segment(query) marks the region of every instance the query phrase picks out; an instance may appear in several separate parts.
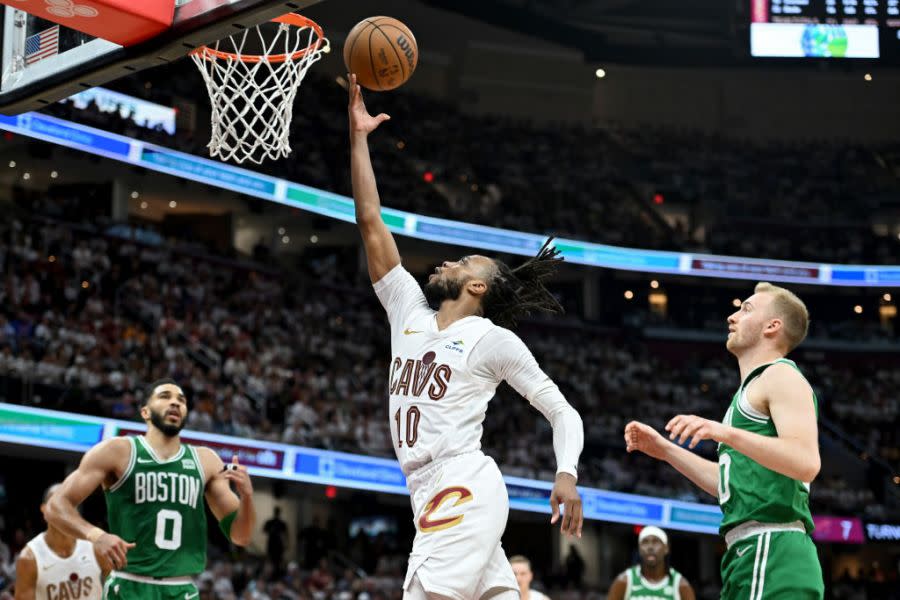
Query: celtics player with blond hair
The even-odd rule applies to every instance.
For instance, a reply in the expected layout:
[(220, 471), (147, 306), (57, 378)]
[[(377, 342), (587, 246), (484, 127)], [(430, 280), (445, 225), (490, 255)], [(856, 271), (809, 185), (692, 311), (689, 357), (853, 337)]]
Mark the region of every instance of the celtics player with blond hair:
[[(209, 506), (225, 535), (236, 545), (247, 546), (256, 521), (251, 481), (244, 467), (238, 465), (236, 456), (227, 468), (211, 449), (183, 444), (180, 440), (180, 432), (187, 418), (188, 406), (184, 392), (173, 380), (165, 379), (153, 383), (140, 410), (141, 416), (147, 423), (147, 433), (141, 436), (113, 438), (100, 443), (85, 454), (77, 470), (70, 474), (47, 504), (45, 515), (50, 525), (73, 537), (90, 541), (97, 555), (114, 569), (104, 585), (104, 597), (131, 600), (189, 600), (199, 597), (191, 578), (204, 570), (206, 562), (207, 525), (205, 507)], [(77, 507), (101, 485), (106, 498), (110, 531), (106, 532), (88, 522), (78, 514)], [(233, 482), (237, 495), (230, 489)]]
[[(807, 334), (809, 318), (805, 305), (793, 292), (767, 283), (759, 283), (754, 292), (727, 321), (729, 329), (726, 347), (738, 360), (741, 382), (721, 423), (692, 415), (676, 415), (666, 426), (671, 442), (647, 425), (633, 420), (624, 428), (627, 452), (638, 451), (667, 462), (705, 491), (718, 498), (724, 516), (720, 529), (728, 547), (721, 563), (723, 586), (721, 598), (759, 600), (788, 598), (792, 600), (821, 599), (824, 595), (823, 573), (810, 534), (814, 528), (809, 507), (809, 486), (820, 470), (817, 423), (817, 399), (811, 387), (794, 362), (784, 357), (799, 345)], [(706, 439), (718, 442), (718, 463), (706, 460), (680, 445), (690, 439), (689, 449)]]

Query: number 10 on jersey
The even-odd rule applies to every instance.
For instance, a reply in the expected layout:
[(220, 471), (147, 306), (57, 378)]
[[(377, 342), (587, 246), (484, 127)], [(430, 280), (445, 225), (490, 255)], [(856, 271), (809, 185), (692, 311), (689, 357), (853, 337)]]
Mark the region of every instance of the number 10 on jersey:
[(416, 406), (411, 406), (407, 409), (404, 420), (402, 412), (402, 407), (397, 410), (394, 417), (396, 423), (397, 431), (398, 447), (403, 447), (404, 442), (403, 429), (402, 425), (405, 425), (405, 440), (407, 447), (413, 447), (417, 441), (418, 435), (418, 428), (421, 416), (420, 409)]

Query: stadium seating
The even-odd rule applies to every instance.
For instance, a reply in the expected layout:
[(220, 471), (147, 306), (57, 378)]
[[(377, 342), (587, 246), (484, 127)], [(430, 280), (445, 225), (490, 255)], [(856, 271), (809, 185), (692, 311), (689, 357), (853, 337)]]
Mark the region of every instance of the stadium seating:
[[(372, 110), (392, 113), (392, 122), (372, 138), (374, 164), (385, 206), (518, 230), (547, 233), (618, 245), (821, 262), (900, 264), (899, 232), (874, 228), (899, 192), (897, 149), (892, 145), (865, 147), (846, 142), (811, 141), (777, 144), (713, 137), (695, 132), (655, 128), (627, 129), (610, 124), (593, 128), (517, 120), (502, 116), (472, 116), (443, 101), (398, 91), (387, 97), (371, 95)], [(268, 173), (343, 194), (350, 194), (346, 146), (345, 90), (329, 78), (311, 73), (306, 86), (317, 91), (298, 100), (291, 132), (298, 155), (259, 167)], [(196, 104), (197, 130), (172, 134), (140, 128), (119, 111), (76, 110), (68, 103), (47, 108), (53, 114), (203, 156), (208, 135), (205, 99), (194, 96), (192, 66), (182, 64), (183, 76), (156, 80), (153, 71), (116, 83), (121, 91), (171, 105), (175, 102)], [(429, 183), (423, 179), (426, 171), (434, 177)], [(658, 193), (665, 205), (653, 204)]]
[[(389, 355), (381, 308), (363, 284), (354, 286), (328, 271), (298, 279), (289, 287), (257, 265), (199, 253), (174, 244), (142, 245), (81, 226), (40, 219), (4, 224), (0, 257), (7, 277), (0, 294), (0, 396), (8, 401), (127, 419), (136, 418), (141, 383), (168, 375), (182, 382), (194, 404), (187, 427), (197, 430), (384, 456), (393, 456), (384, 405), (384, 379)], [(654, 352), (639, 333), (619, 327), (597, 328), (570, 315), (565, 320), (525, 322), (519, 331), (545, 369), (584, 415), (587, 441), (580, 482), (597, 487), (713, 503), (673, 471), (645, 457), (623, 454), (620, 435), (626, 422), (637, 417), (659, 428), (675, 413), (694, 413), (718, 420), (735, 387), (734, 366), (722, 352), (717, 359), (675, 364)], [(900, 442), (896, 429), (898, 374), (892, 369), (819, 364), (806, 369), (818, 393), (823, 418), (860, 451), (889, 464), (897, 464)], [(504, 385), (492, 405), (485, 423), (485, 448), (510, 475), (552, 479), (555, 466), (548, 424), (522, 399)], [(885, 517), (888, 510), (868, 486), (856, 487), (836, 474), (824, 473), (812, 492), (814, 510)], [(712, 456), (712, 444), (704, 444), (700, 451)]]

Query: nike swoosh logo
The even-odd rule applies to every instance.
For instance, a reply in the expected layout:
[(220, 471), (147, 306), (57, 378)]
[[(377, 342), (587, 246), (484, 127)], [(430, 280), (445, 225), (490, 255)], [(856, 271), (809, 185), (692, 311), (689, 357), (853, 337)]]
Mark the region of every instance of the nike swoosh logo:
[(414, 334), (421, 333), (421, 331), (413, 330), (406, 328), (403, 333), (405, 334), (403, 335), (409, 335)]
[(199, 596), (199, 592), (196, 592), (198, 593), (188, 594), (186, 593), (184, 598), (186, 599), (184, 600), (189, 600), (192, 598), (198, 597)]
[(735, 550), (738, 557), (742, 557), (752, 546), (748, 546), (743, 548)]

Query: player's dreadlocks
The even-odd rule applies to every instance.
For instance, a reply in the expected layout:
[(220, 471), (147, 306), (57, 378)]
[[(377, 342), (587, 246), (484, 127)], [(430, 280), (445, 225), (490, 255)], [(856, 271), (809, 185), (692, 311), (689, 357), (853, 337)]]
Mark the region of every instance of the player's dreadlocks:
[(551, 245), (554, 237), (550, 237), (543, 245), (537, 255), (513, 270), (501, 260), (495, 260), (496, 270), (493, 277), (488, 283), (487, 290), (482, 300), (483, 315), (501, 327), (513, 328), (518, 320), (535, 312), (552, 313), (563, 313), (564, 309), (554, 296), (544, 285), (544, 281), (553, 275), (562, 259), (558, 249)]

